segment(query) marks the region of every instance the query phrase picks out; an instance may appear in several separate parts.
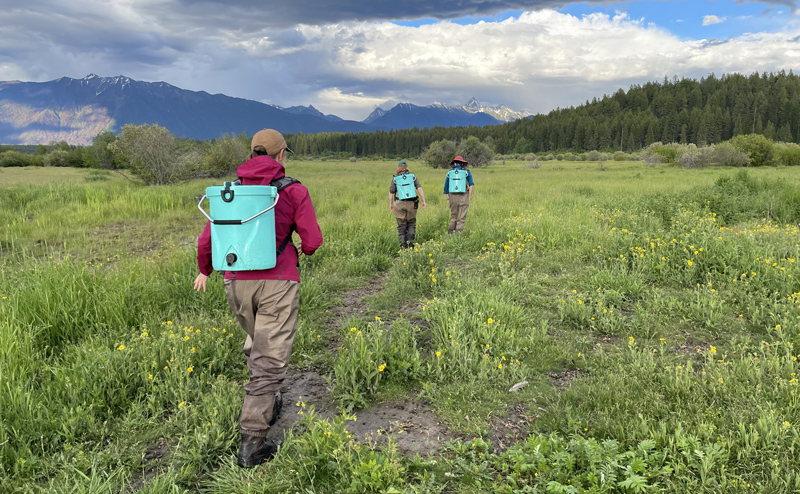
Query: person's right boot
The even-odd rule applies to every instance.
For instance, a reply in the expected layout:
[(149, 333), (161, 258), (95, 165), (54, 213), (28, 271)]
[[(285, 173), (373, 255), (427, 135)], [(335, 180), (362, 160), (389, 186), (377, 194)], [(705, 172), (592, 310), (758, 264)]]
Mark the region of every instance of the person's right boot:
[(238, 457), (238, 465), (243, 468), (252, 468), (269, 460), (277, 453), (279, 445), (273, 440), (269, 438), (252, 436), (241, 432), (241, 442)]

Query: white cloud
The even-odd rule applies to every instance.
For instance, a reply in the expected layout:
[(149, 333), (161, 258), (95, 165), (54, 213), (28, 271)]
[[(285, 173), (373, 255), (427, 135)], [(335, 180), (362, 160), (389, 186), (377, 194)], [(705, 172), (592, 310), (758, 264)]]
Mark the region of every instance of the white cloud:
[(719, 17), (715, 15), (707, 15), (703, 17), (702, 26), (706, 26), (723, 23), (726, 19), (725, 17)]
[(143, 80), (162, 80), (183, 88), (233, 95), (283, 106), (312, 104), (323, 112), (361, 120), (378, 104), (387, 110), (394, 102), (407, 101), (417, 104), (464, 103), (473, 96), (489, 104), (506, 104), (516, 109), (545, 112), (557, 106), (571, 106), (630, 85), (674, 75), (692, 77), (736, 71), (744, 73), (798, 69), (800, 44), (790, 41), (800, 35), (800, 25), (788, 22), (782, 32), (749, 34), (722, 40), (686, 40), (625, 13), (597, 13), (579, 18), (551, 10), (531, 11), (503, 21), (465, 25), (444, 21), (412, 28), (387, 22), (347, 22), (323, 25), (287, 25), (282, 29), (243, 29), (189, 12), (185, 18), (159, 17), (160, 1), (115, 0), (91, 9), (87, 0), (74, 0), (76, 13), (56, 3), (49, 6), (59, 12), (43, 17), (38, 9), (6, 11), (0, 25), (0, 80), (50, 80), (63, 76), (82, 77), (91, 72), (104, 76), (124, 75)]
[(794, 34), (751, 34), (721, 41), (684, 41), (668, 32), (623, 14), (612, 16), (597, 13), (580, 18), (553, 11), (526, 12), (517, 19), (463, 26), (447, 22), (411, 27), (385, 23), (362, 23), (296, 27), (308, 42), (290, 47), (255, 47), (252, 56), (269, 56), (270, 51), (280, 53), (294, 79), (314, 87), (317, 81), (336, 81), (335, 93), (328, 87), (320, 87), (314, 105), (327, 113), (351, 103), (362, 108), (370, 107), (375, 100), (411, 98), (415, 104), (428, 104), (437, 101), (463, 104), (473, 94), (483, 101), (506, 104), (535, 111), (547, 111), (556, 106), (570, 106), (629, 85), (635, 81), (659, 80), (666, 75), (701, 77), (710, 73), (768, 71), (797, 67), (798, 45), (789, 41)]

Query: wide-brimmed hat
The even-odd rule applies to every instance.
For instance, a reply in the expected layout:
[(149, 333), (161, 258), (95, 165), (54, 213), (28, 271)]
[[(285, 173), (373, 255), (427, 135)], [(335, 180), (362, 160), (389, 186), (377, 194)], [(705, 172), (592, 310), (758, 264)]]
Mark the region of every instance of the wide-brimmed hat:
[(290, 152), (293, 152), (287, 145), (281, 133), (273, 129), (264, 129), (254, 134), (251, 144), (251, 152), (258, 146), (262, 146), (266, 151), (268, 155), (277, 155), (281, 150), (285, 149)]
[(461, 163), (468, 164), (468, 163), (464, 158), (460, 156), (456, 156), (451, 162), (451, 164), (456, 163)]

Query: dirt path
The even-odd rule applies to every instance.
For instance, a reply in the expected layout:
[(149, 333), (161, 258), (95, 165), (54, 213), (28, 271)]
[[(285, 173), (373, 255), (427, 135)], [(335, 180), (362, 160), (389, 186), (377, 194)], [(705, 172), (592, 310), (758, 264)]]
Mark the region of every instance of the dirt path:
[[(392, 436), (402, 453), (426, 455), (437, 453), (443, 444), (453, 437), (439, 421), (426, 402), (413, 393), (388, 402), (377, 403), (365, 410), (359, 410), (353, 413), (358, 419), (354, 422), (348, 422), (348, 429), (361, 441), (369, 440), (379, 445), (386, 443), (388, 436)], [(315, 411), (323, 418), (331, 418), (340, 413), (328, 389), (328, 384), (324, 377), (312, 370), (294, 370), (290, 369), (283, 387), (284, 407), (281, 416), (268, 433), (268, 437), (279, 439), (301, 418), (297, 412), (301, 409), (296, 405), (301, 401), (314, 406)], [(363, 299), (380, 291), (385, 278), (376, 276), (365, 286), (341, 294), (342, 303), (331, 309), (332, 316), (326, 325), (331, 332), (338, 332), (340, 326), (353, 316), (363, 316), (367, 309)], [(332, 352), (336, 346), (335, 340), (329, 347)]]

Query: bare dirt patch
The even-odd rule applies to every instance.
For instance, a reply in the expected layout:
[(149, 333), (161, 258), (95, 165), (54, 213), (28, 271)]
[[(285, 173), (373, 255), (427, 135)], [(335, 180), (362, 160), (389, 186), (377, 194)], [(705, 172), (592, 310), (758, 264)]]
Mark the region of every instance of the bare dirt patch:
[(589, 371), (585, 369), (582, 369), (575, 367), (559, 372), (549, 372), (548, 375), (556, 388), (560, 391), (562, 391), (568, 388), (573, 380), (584, 375), (588, 375)]
[[(426, 455), (437, 452), (444, 443), (452, 438), (445, 426), (438, 421), (430, 407), (415, 395), (410, 395), (386, 402), (376, 404), (367, 409), (354, 412), (357, 420), (348, 422), (348, 428), (358, 440), (367, 441), (377, 446), (385, 445), (389, 436), (393, 438), (402, 453)], [(301, 419), (300, 411), (306, 411), (312, 406), (322, 419), (331, 419), (339, 414), (338, 408), (332, 398), (325, 378), (314, 371), (294, 371), (290, 370), (282, 388), (284, 407), (278, 420), (268, 433), (268, 437), (278, 440)]]
[[(367, 409), (354, 412), (357, 421), (348, 422), (348, 428), (357, 439), (378, 446), (385, 445), (389, 437), (393, 438), (402, 453), (426, 455), (436, 453), (444, 443), (452, 438), (444, 425), (439, 422), (431, 408), (415, 393), (392, 400), (375, 404)], [(269, 430), (268, 437), (281, 440), (301, 417), (298, 412), (313, 405), (315, 411), (324, 419), (331, 419), (340, 413), (330, 393), (327, 379), (314, 370), (290, 370), (282, 388), (284, 408), (276, 424)], [(342, 303), (331, 309), (332, 315), (326, 324), (328, 331), (337, 335), (342, 324), (350, 318), (363, 316), (367, 311), (364, 298), (380, 293), (385, 277), (375, 277), (367, 285), (341, 294)], [(328, 347), (334, 353), (338, 347), (338, 338), (333, 338)], [(413, 313), (409, 308), (404, 315)], [(425, 323), (415, 320), (415, 324)]]
[(528, 404), (524, 403), (519, 403), (512, 405), (503, 405), (507, 408), (508, 414), (506, 417), (494, 416), (490, 424), (491, 432), (489, 438), (496, 452), (506, 450), (510, 447), (526, 439), (530, 434), (530, 424), (541, 416), (542, 410), (538, 408), (535, 398), (530, 404), (533, 409), (529, 408)]

